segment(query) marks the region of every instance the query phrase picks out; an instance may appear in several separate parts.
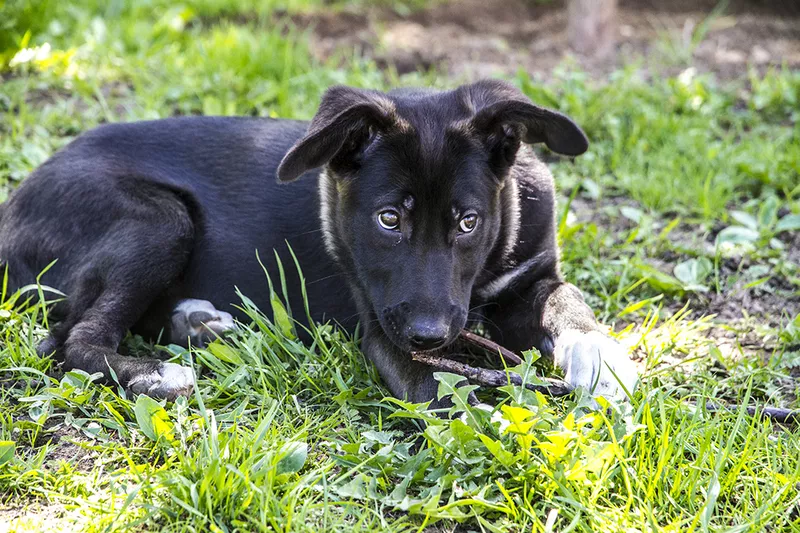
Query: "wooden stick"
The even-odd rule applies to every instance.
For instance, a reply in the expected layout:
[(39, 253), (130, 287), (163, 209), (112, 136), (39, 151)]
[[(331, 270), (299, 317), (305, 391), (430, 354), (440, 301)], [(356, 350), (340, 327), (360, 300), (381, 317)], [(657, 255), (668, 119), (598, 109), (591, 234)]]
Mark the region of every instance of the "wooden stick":
[[(493, 387), (499, 387), (509, 384), (523, 386), (523, 380), (518, 374), (504, 371), (473, 367), (460, 362), (421, 352), (412, 352), (412, 358), (417, 361), (439, 369), (463, 376), (470, 381), (482, 386)], [(524, 384), (527, 389), (552, 396), (565, 396), (573, 390), (566, 382), (556, 379), (546, 378), (547, 385), (536, 385), (528, 383)]]
[(469, 343), (499, 355), (509, 364), (516, 366), (523, 362), (522, 358), (515, 353), (495, 343), (490, 340), (475, 334), (466, 330), (462, 330), (460, 334), (460, 338)]
[[(746, 406), (747, 415), (752, 416), (760, 415), (773, 421), (781, 423), (793, 423), (800, 422), (800, 410), (795, 410), (780, 408), (761, 406), (763, 407), (751, 406)], [(706, 410), (711, 413), (724, 412), (734, 413), (742, 406), (738, 405), (721, 405), (709, 402), (705, 406)]]

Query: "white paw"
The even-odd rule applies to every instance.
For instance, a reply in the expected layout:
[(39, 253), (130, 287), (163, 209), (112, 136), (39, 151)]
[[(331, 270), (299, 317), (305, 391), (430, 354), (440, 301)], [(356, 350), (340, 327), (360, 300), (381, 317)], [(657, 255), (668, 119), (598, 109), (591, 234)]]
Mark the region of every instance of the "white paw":
[[(493, 424), (499, 424), (499, 430), (502, 434), (510, 424), (510, 422), (504, 418), (501, 411), (497, 408), (482, 402), (472, 406), (476, 409), (479, 409), (491, 414), (490, 421)], [(466, 423), (466, 413), (463, 413), (461, 417), (462, 422)]]
[(162, 363), (156, 371), (137, 376), (128, 383), (128, 390), (137, 394), (145, 394), (154, 398), (164, 398), (171, 401), (180, 396), (190, 396), (194, 386), (194, 381), (191, 368), (171, 363)]
[(217, 310), (209, 301), (194, 299), (184, 299), (178, 303), (172, 313), (171, 320), (171, 330), (170, 341), (175, 344), (186, 346), (188, 339), (193, 346), (204, 347), (219, 336), (235, 328), (235, 324), (232, 315), (229, 313)]
[(575, 330), (566, 330), (556, 340), (554, 354), (555, 365), (564, 370), (566, 381), (574, 387), (584, 387), (595, 397), (601, 396), (607, 399), (621, 400), (627, 398), (627, 392), (632, 393), (639, 379), (638, 373), (625, 348), (615, 340), (597, 330), (586, 333)]

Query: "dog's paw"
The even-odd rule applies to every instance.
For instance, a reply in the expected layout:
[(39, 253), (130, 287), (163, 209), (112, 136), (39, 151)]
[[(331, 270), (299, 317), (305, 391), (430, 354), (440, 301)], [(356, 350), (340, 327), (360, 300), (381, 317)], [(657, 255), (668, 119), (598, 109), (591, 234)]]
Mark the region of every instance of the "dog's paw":
[(163, 399), (173, 401), (179, 396), (190, 396), (194, 386), (194, 381), (191, 368), (172, 363), (162, 363), (154, 371), (136, 376), (128, 383), (127, 389), (131, 392), (137, 394), (144, 394), (154, 398)]
[(607, 399), (621, 400), (627, 397), (626, 388), (628, 393), (632, 393), (639, 379), (637, 370), (624, 347), (615, 340), (599, 331), (585, 333), (575, 330), (567, 330), (556, 339), (554, 354), (555, 365), (564, 370), (566, 381), (574, 387), (584, 387), (595, 397), (601, 396)]
[(50, 335), (38, 344), (36, 348), (37, 355), (42, 358), (47, 357), (54, 355), (58, 348), (58, 343), (52, 335)]
[(170, 339), (173, 344), (186, 345), (188, 339), (194, 347), (204, 347), (218, 337), (235, 328), (235, 324), (231, 314), (216, 309), (208, 300), (186, 299), (180, 301), (173, 311), (171, 318), (171, 332)]

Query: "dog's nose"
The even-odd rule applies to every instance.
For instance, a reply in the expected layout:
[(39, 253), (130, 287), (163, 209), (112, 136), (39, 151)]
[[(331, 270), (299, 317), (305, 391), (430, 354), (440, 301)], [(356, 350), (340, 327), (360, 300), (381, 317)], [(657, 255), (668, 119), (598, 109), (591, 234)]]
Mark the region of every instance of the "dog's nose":
[(446, 343), (450, 330), (449, 326), (445, 321), (428, 319), (418, 319), (410, 323), (409, 341), (413, 349), (423, 351), (436, 349), (441, 347)]

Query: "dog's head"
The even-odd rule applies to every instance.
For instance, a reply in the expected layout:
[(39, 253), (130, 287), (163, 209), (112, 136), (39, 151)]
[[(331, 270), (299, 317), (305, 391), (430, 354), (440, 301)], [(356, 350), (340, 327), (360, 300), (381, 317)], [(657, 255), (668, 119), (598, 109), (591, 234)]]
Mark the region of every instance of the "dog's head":
[(508, 191), (509, 172), (521, 143), (544, 143), (557, 154), (580, 155), (589, 145), (583, 132), (566, 116), (534, 105), (515, 87), (499, 81), (482, 81), (447, 92), (404, 90), (388, 94), (345, 87), (329, 88), (305, 136), (287, 153), (278, 169), (278, 180), (288, 182), (317, 167), (324, 167), (321, 183), (322, 223), (328, 248), (349, 275), (359, 307), (377, 321), (390, 340), (404, 351), (436, 349), (453, 341), (466, 322), (473, 285), (490, 255), (502, 244), (504, 196)]

